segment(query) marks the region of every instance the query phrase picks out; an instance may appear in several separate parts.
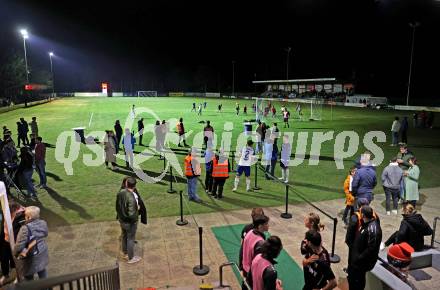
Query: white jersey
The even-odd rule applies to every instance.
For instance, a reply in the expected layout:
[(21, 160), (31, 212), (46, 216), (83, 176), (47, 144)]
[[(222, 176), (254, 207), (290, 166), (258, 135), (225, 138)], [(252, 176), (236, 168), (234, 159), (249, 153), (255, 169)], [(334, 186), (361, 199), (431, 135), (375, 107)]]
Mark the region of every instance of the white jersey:
[(254, 156), (254, 151), (252, 147), (249, 147), (247, 146), (242, 149), (240, 159), (238, 165), (241, 166), (251, 166), (252, 160), (253, 154)]

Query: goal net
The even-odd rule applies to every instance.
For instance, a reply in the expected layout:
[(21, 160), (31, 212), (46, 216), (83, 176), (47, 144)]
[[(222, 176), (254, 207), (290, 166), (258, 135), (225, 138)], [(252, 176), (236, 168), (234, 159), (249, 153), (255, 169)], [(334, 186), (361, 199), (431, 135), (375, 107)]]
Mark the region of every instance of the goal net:
[(322, 120), (322, 112), (323, 102), (324, 104), (323, 98), (317, 97), (310, 99), (310, 120)]
[(263, 98), (258, 98), (256, 99), (255, 108), (256, 120), (260, 120), (262, 122), (268, 121), (269, 120), (274, 121), (278, 120), (282, 120), (283, 114), (282, 109), (284, 105), (277, 101), (274, 101)]
[(137, 96), (140, 97), (157, 97), (157, 91), (137, 91)]

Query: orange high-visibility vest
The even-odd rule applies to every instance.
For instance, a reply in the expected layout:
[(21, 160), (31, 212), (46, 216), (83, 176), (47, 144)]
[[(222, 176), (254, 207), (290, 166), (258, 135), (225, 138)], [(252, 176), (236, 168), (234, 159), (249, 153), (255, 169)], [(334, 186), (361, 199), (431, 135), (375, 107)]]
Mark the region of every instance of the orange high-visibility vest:
[(188, 156), (184, 159), (185, 167), (185, 175), (190, 177), (193, 176), (194, 176), (192, 168), (191, 160), (192, 162), (192, 156)]
[(224, 158), (226, 159), (222, 162), (220, 164), (219, 162), (214, 156), (213, 161), (213, 166), (212, 177), (223, 177), (227, 178), (229, 177), (228, 170), (228, 159)]

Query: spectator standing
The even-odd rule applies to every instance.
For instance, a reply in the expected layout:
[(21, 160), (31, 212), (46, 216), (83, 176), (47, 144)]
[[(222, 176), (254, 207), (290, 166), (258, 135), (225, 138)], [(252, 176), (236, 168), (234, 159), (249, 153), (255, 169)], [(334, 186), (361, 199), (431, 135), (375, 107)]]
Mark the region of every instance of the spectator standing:
[(269, 228), (269, 217), (263, 215), (255, 216), (255, 220), (253, 222), (254, 228), (245, 235), (242, 246), (243, 246), (243, 259), (242, 264), (243, 268), (242, 272), (244, 277), (247, 278), (250, 271), (252, 262), (255, 256), (261, 253), (262, 247), (266, 238), (264, 233), (267, 232)]
[(347, 226), (350, 218), (353, 215), (354, 211), (354, 207), (355, 199), (352, 193), (352, 184), (353, 178), (356, 173), (357, 169), (353, 166), (350, 170), (349, 173), (344, 182), (344, 191), (346, 199), (345, 202), (346, 207), (345, 207), (342, 219), (345, 225)]
[(189, 146), (188, 145), (186, 142), (185, 135), (185, 131), (183, 122), (183, 118), (180, 118), (178, 123), (177, 125), (177, 129), (179, 137), (179, 140), (178, 147), (182, 147), (181, 143), (182, 139), (185, 147)]
[(392, 209), (393, 214), (397, 214), (398, 201), (400, 193), (400, 188), (402, 181), (403, 177), (403, 173), (402, 169), (398, 165), (396, 156), (390, 162), (390, 164), (383, 170), (381, 178), (382, 178), (382, 182), (386, 197), (386, 209), (387, 215), (390, 215), (390, 204), (391, 198), (393, 201), (393, 211)]
[(205, 148), (212, 147), (213, 143), (214, 133), (214, 129), (211, 125), (209, 120), (208, 120), (206, 125), (203, 130), (204, 132), (204, 142)]
[(402, 118), (404, 119), (402, 120), (400, 129), (401, 141), (403, 144), (407, 144), (408, 143), (407, 136), (408, 130), (409, 128), (408, 119), (406, 116)]
[[(410, 151), (409, 150), (406, 144), (402, 144), (397, 155), (397, 164), (398, 162), (400, 168), (404, 171), (408, 170), (410, 166), (409, 161), (409, 159), (413, 157), (414, 156), (412, 152)], [(405, 178), (403, 178), (400, 187), (400, 194), (399, 196), (402, 201), (404, 199), (405, 191)]]
[(427, 119), (427, 127), (431, 129), (433, 128), (434, 122), (434, 112), (430, 111), (428, 114)]
[(328, 252), (322, 245), (322, 241), (321, 234), (317, 231), (313, 230), (309, 230), (305, 235), (305, 239), (306, 245), (309, 250), (305, 255), (305, 259), (309, 261), (305, 265), (304, 263), (303, 267), (305, 286), (304, 284), (303, 290), (323, 289), (331, 289), (335, 288), (337, 284), (335, 276), (331, 269), (330, 262), (330, 257)]
[(242, 270), (243, 248), (243, 243), (244, 239), (248, 232), (254, 229), (254, 222), (257, 216), (264, 215), (264, 210), (260, 207), (256, 208), (253, 208), (251, 212), (252, 223), (248, 224), (244, 226), (241, 232), (241, 244), (239, 254), (239, 269)]
[[(26, 280), (33, 280), (35, 274), (38, 274), (39, 279), (47, 278), (47, 267), (49, 262), (48, 247), (45, 239), (48, 235), (48, 229), (47, 224), (44, 220), (40, 219), (40, 208), (35, 206), (30, 206), (25, 208), (25, 224), (20, 229), (18, 233), (16, 243), (13, 252), (14, 256), (18, 258), (26, 252), (25, 258), (16, 260), (19, 265), (17, 265), (18, 275)], [(29, 248), (30, 241), (36, 241), (35, 247)]]
[(374, 268), (377, 260), (382, 237), (382, 233), (380, 225), (377, 219), (374, 217), (373, 210), (370, 206), (366, 205), (361, 208), (361, 211), (363, 224), (358, 234), (355, 238), (349, 254), (349, 265), (347, 271), (348, 275), (347, 279), (349, 285), (349, 289), (357, 289), (361, 290), (365, 288), (366, 280), (366, 273)]
[(213, 160), (215, 156), (211, 146), (208, 146), (205, 152), (205, 192), (209, 194), (211, 194), (213, 187)]
[(142, 118), (138, 121), (138, 125), (139, 141), (139, 146), (143, 146), (142, 141), (144, 129), (143, 118)]
[(184, 160), (185, 173), (187, 180), (187, 188), (189, 200), (194, 202), (201, 203), (200, 197), (197, 194), (197, 180), (201, 173), (200, 163), (197, 159), (197, 153), (195, 148), (192, 148), (192, 150), (189, 150), (188, 154)]
[(424, 246), (424, 236), (432, 235), (432, 229), (430, 226), (423, 218), (415, 209), (411, 204), (408, 203), (403, 206), (403, 218), (401, 222), (399, 230), (392, 234), (386, 242), (381, 247), (388, 246), (392, 244), (399, 244), (403, 242), (407, 242), (415, 251), (419, 251), (423, 250)]
[(117, 195), (116, 203), (116, 207), (117, 217), (120, 224), (121, 230), (121, 236), (122, 250), (124, 257), (128, 262), (126, 263), (132, 264), (140, 261), (142, 258), (134, 255), (134, 251), (135, 237), (137, 229), (138, 218), (139, 214), (139, 204), (137, 196), (135, 192), (136, 184), (136, 179), (132, 177), (128, 177), (126, 181), (126, 187), (120, 191)]
[(412, 204), (415, 209), (416, 205), (416, 204), (419, 199), (419, 182), (420, 170), (417, 164), (417, 159), (414, 157), (410, 157), (409, 162), (410, 166), (408, 170), (404, 172), (405, 180), (405, 200)]
[(267, 239), (263, 244), (261, 250), (261, 254), (256, 255), (251, 264), (251, 269), (247, 280), (254, 290), (274, 289), (279, 290), (283, 290), (282, 283), (278, 278), (277, 272), (274, 267), (276, 263), (275, 258), (278, 257), (283, 247), (280, 238), (277, 236), (272, 236)]
[(266, 180), (267, 180), (271, 179), (268, 173), (269, 173), (271, 165), (272, 155), (272, 153), (274, 149), (274, 142), (272, 136), (272, 135), (265, 139), (264, 146), (264, 157), (263, 159), (265, 167), (265, 176)]
[[(12, 255), (10, 243), (10, 239), (8, 229), (6, 226), (6, 220), (1, 223), (1, 227), (0, 238), (1, 236), (0, 244), (1, 244), (0, 248), (1, 250), (0, 255), (2, 274), (4, 274), (0, 278), (0, 286), (4, 285), (9, 278), (10, 268), (16, 268), (15, 262)], [(12, 200), (9, 203), (13, 233), (14, 233), (14, 240), (17, 241), (17, 236), (19, 231), (21, 227), (25, 222), (25, 208), (16, 202)]]
[(40, 136), (38, 134), (38, 125), (36, 119), (36, 117), (32, 117), (32, 122), (30, 124), (31, 129), (31, 133), (34, 134), (35, 138), (36, 137)]
[(20, 122), (16, 122), (17, 126), (17, 132), (18, 136), (17, 143), (17, 147), (21, 147), (20, 146), (21, 141), (23, 145), (26, 145), (26, 133), (22, 123)]
[(413, 117), (413, 127), (416, 128), (418, 127), (417, 123), (418, 117), (418, 113), (416, 112), (414, 112)]
[(377, 183), (375, 167), (371, 165), (369, 160), (370, 156), (363, 154), (360, 160), (361, 167), (357, 171), (353, 178), (352, 185), (352, 192), (356, 199), (362, 198), (366, 198), (369, 203), (373, 200), (373, 190)]
[(133, 168), (134, 164), (134, 148), (136, 140), (135, 141), (134, 134), (130, 133), (130, 129), (126, 128), (122, 143), (124, 147), (125, 155), (126, 167), (129, 168)]
[(281, 155), (280, 164), (282, 175), (282, 177), (278, 179), (281, 180), (285, 183), (288, 183), (289, 177), (289, 166), (291, 151), (292, 147), (289, 141), (289, 136), (285, 134), (283, 137), (283, 142), (281, 150)]
[(32, 154), (27, 147), (21, 147), (20, 150), (20, 159), (21, 159), (19, 164), (18, 171), (20, 172), (24, 182), (26, 186), (27, 192), (29, 197), (35, 197), (36, 199), (36, 192), (34, 186), (32, 182), (32, 176), (34, 168), (34, 162)]
[(29, 145), (29, 141), (28, 137), (29, 127), (28, 123), (26, 122), (24, 118), (20, 118), (20, 122), (21, 121), (24, 134), (26, 143), (24, 144)]
[(109, 161), (111, 165), (111, 169), (114, 170), (116, 165), (116, 155), (115, 157), (116, 151), (116, 146), (114, 137), (112, 131), (108, 131), (105, 133), (107, 133), (104, 140), (105, 163), (105, 164), (108, 169), (108, 165)]
[(121, 142), (123, 133), (123, 130), (120, 124), (120, 122), (121, 121), (117, 120), (115, 122), (114, 128), (116, 136), (116, 144), (118, 148)]
[(46, 188), (47, 186), (47, 180), (45, 168), (46, 164), (45, 159), (46, 151), (46, 147), (44, 143), (42, 141), (42, 137), (37, 137), (36, 139), (35, 152), (35, 164), (40, 181), (40, 184), (37, 186), (41, 188)]
[(397, 146), (399, 138), (399, 134), (401, 126), (400, 122), (399, 121), (399, 117), (395, 117), (395, 119), (392, 124), (391, 130), (392, 136), (392, 144), (389, 145), (393, 146)]
[(220, 200), (223, 196), (223, 189), (226, 179), (229, 178), (229, 174), (230, 168), (229, 161), (227, 157), (222, 150), (218, 155), (216, 154), (213, 160), (213, 168), (212, 172), (213, 182), (212, 194), (214, 198), (219, 198)]

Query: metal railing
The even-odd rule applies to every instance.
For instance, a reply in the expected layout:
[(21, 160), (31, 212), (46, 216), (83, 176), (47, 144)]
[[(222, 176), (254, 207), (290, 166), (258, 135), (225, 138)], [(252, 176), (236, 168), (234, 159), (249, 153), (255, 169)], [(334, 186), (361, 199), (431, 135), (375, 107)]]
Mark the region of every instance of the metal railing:
[(431, 241), (431, 248), (434, 248), (435, 243), (440, 244), (440, 241), (435, 240), (436, 232), (437, 220), (440, 220), (440, 217), (435, 217), (433, 223), (433, 231)]
[(119, 264), (95, 269), (87, 271), (70, 274), (38, 280), (21, 282), (13, 286), (12, 290), (38, 290), (49, 289), (72, 290), (120, 290)]
[[(223, 268), (227, 266), (235, 267), (238, 272), (240, 273), (240, 272), (239, 268), (235, 262), (226, 262), (228, 263), (224, 263), (219, 266), (219, 274), (220, 284), (219, 286), (224, 288), (228, 287), (232, 289), (230, 285), (227, 285), (223, 284)], [(249, 290), (253, 290), (252, 289), (247, 282), (242, 276), (240, 276), (244, 286)]]

